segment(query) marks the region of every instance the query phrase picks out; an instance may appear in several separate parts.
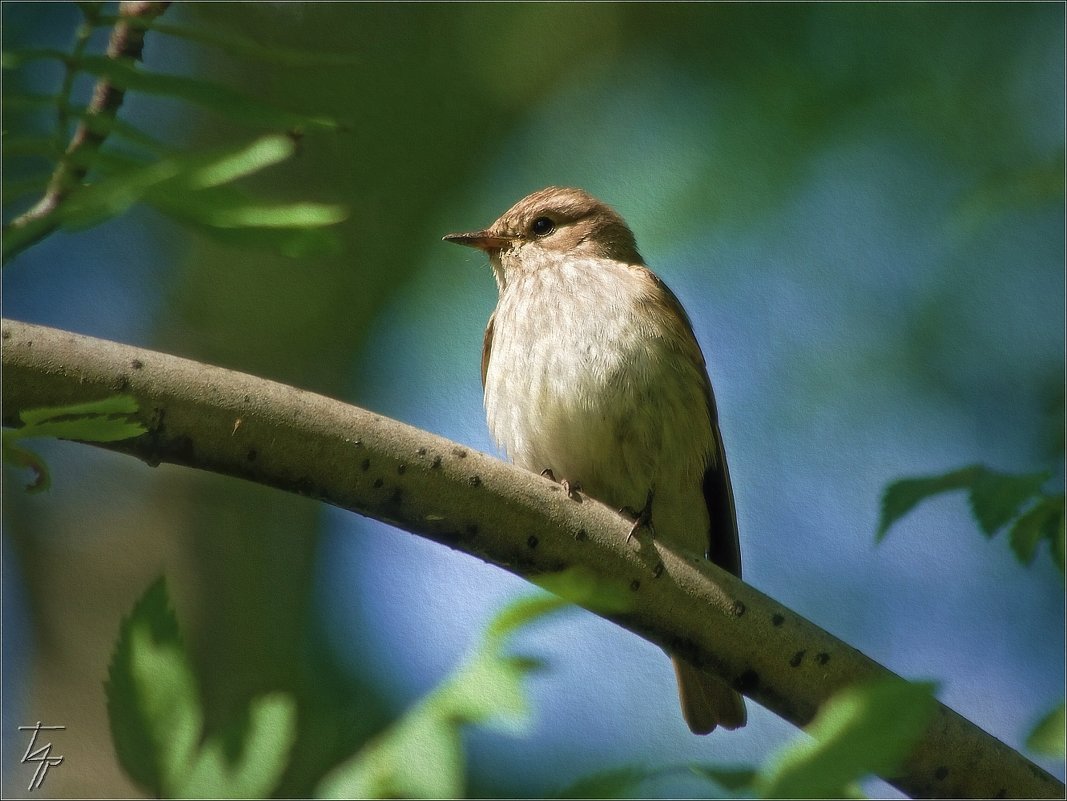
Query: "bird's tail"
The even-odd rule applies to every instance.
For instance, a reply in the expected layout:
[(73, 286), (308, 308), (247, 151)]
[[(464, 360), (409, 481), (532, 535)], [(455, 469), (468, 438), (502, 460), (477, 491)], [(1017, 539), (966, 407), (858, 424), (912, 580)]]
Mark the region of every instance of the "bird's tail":
[(747, 719), (746, 708), (742, 696), (726, 685), (720, 678), (697, 668), (679, 657), (672, 656), (676, 674), (683, 717), (694, 734), (708, 734), (718, 726), (731, 730), (743, 727)]

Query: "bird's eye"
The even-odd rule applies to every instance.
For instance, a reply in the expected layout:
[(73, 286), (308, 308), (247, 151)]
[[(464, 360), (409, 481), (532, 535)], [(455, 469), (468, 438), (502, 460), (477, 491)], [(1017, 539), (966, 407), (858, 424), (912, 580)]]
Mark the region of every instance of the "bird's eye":
[(539, 236), (545, 236), (551, 233), (555, 228), (555, 224), (548, 216), (542, 216), (535, 219), (531, 225), (531, 230), (534, 235)]

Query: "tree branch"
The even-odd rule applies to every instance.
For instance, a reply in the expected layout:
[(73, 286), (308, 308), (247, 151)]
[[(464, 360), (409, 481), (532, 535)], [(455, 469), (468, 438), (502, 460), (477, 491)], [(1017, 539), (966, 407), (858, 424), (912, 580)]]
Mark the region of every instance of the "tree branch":
[[(109, 126), (100, 124), (114, 119), (124, 99), (125, 89), (114, 84), (110, 78), (102, 77), (95, 85), (92, 97), (84, 116), (77, 126), (64, 154), (57, 165), (41, 198), (34, 206), (11, 222), (9, 227), (13, 229), (28, 229), (31, 234), (20, 240), (20, 248), (5, 255), (7, 259), (47, 236), (58, 227), (59, 221), (54, 214), (73, 189), (77, 188), (86, 177), (90, 161), (88, 157), (100, 148), (107, 136)], [(109, 59), (131, 62), (141, 59), (146, 26), (168, 8), (170, 1), (140, 0), (125, 0), (119, 4), (119, 18), (112, 29), (106, 54)]]
[[(139, 438), (103, 445), (153, 464), (170, 462), (239, 477), (318, 499), (394, 525), (471, 554), (528, 579), (577, 565), (608, 581), (624, 581), (634, 602), (630, 610), (602, 615), (648, 640), (717, 672), (746, 695), (799, 727), (809, 722), (822, 703), (842, 687), (893, 674), (797, 614), (706, 561), (673, 552), (661, 542), (627, 538), (630, 524), (610, 509), (590, 499), (571, 500), (551, 481), (434, 435), (341, 402), (270, 381), (160, 353), (16, 321), (2, 321), (3, 369), (3, 424), (17, 427), (21, 410), (97, 399), (116, 393), (130, 393), (141, 403), (140, 418), (149, 430)], [(1024, 757), (941, 704), (934, 719), (900, 775), (882, 777), (910, 795), (925, 797), (1064, 797), (1064, 785)]]

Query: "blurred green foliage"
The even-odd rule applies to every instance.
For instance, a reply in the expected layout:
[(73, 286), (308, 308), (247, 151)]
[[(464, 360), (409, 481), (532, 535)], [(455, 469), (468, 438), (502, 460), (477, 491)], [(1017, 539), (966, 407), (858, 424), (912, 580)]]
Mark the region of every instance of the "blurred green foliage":
[(24, 425), (16, 430), (6, 428), (2, 431), (3, 463), (31, 470), (36, 476), (27, 489), (33, 492), (47, 490), (51, 483), (50, 474), (45, 460), (19, 443), (26, 438), (57, 438), (90, 442), (112, 442), (138, 436), (146, 431), (144, 424), (128, 418), (138, 411), (137, 400), (129, 396), (113, 396), (99, 401), (56, 407), (32, 409), (21, 412), (19, 416)]
[(295, 734), (296, 710), (291, 698), (277, 693), (253, 699), (245, 713), (221, 732), (205, 733), (205, 717), (197, 679), (194, 675), (164, 581), (161, 576), (145, 592), (121, 626), (105, 686), (112, 739), (118, 759), (129, 775), (143, 790), (156, 797), (229, 798), (265, 797), (273, 791), (286, 765)]
[(1065, 543), (1064, 493), (1045, 493), (1042, 488), (1052, 479), (1052, 471), (1017, 475), (998, 473), (978, 464), (930, 477), (900, 479), (887, 487), (883, 497), (881, 518), (877, 538), (881, 540), (893, 524), (923, 500), (943, 493), (966, 489), (973, 514), (983, 533), (991, 537), (1014, 519), (1010, 532), (1011, 547), (1019, 561), (1025, 564), (1032, 562), (1039, 542), (1047, 541), (1053, 561), (1063, 574)]
[[(246, 713), (219, 733), (204, 732), (203, 701), (162, 577), (147, 589), (122, 625), (112, 658), (106, 690), (112, 737), (121, 764), (138, 785), (155, 796), (238, 798), (271, 795), (284, 771), (296, 733), (295, 709), (289, 696), (273, 694), (254, 699)], [(513, 733), (524, 730), (530, 713), (524, 687), (526, 677), (541, 666), (537, 660), (505, 651), (515, 632), (570, 604), (564, 597), (538, 593), (509, 603), (490, 621), (483, 639), (471, 656), (436, 688), (317, 784), (316, 798), (467, 798), (462, 730), (471, 725), (489, 726)], [(672, 771), (687, 770), (732, 794), (770, 798), (858, 797), (857, 781), (874, 773), (893, 775), (929, 722), (935, 704), (932, 685), (892, 680), (847, 689), (828, 701), (808, 728), (809, 736), (780, 751), (763, 769), (701, 765), (648, 769), (630, 765), (588, 777), (566, 788), (560, 797), (624, 797), (637, 794), (645, 781)], [(551, 582), (585, 598), (602, 594), (600, 587), (572, 573), (555, 576)]]

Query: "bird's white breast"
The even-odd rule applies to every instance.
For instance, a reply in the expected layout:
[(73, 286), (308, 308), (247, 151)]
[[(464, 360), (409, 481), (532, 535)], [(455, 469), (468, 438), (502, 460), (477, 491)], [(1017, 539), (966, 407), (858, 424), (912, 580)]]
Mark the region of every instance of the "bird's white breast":
[(635, 269), (610, 260), (571, 259), (550, 269), (531, 270), (514, 278), (502, 292), (496, 312), (491, 354), (486, 376), (485, 397), (490, 432), (514, 462), (536, 472), (551, 468), (557, 478), (580, 483), (588, 494), (608, 504), (641, 509), (650, 486), (656, 489), (654, 520), (657, 533), (685, 530), (683, 545), (701, 553), (706, 546), (707, 518), (701, 490), (702, 475), (712, 448), (709, 413), (703, 389), (703, 368), (670, 342), (667, 329), (655, 318), (663, 306), (649, 303), (650, 281), (635, 278)]

